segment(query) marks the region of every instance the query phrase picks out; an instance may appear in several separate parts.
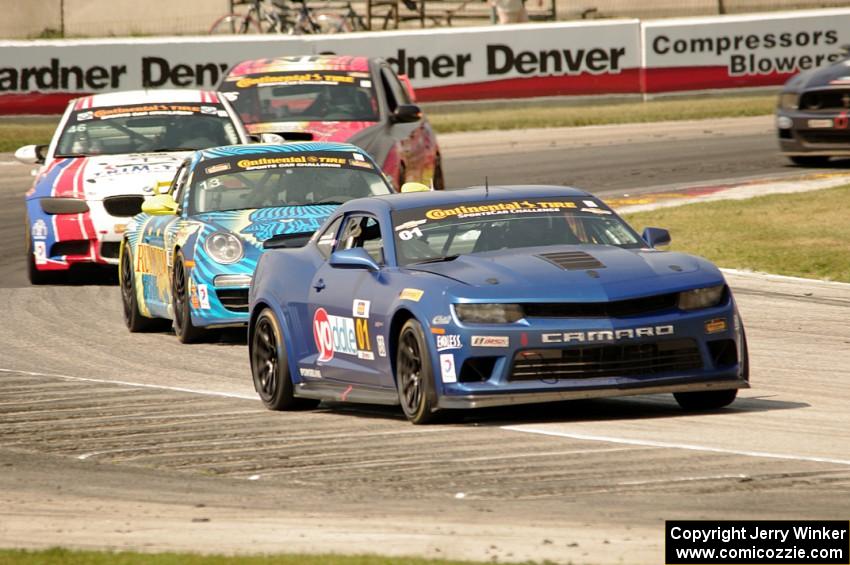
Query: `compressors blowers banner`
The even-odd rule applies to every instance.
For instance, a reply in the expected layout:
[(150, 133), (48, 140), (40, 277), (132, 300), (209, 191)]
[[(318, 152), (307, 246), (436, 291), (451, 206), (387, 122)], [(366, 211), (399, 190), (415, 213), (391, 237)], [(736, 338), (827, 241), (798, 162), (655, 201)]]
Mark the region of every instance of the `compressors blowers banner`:
[(397, 31), (316, 36), (253, 35), (239, 36), (13, 41), (0, 42), (0, 114), (51, 114), (61, 112), (68, 99), (82, 94), (142, 88), (216, 87), (231, 66), (242, 60), (282, 56), (303, 57), (326, 53), (383, 57), (409, 77), (421, 101), (500, 99), (564, 95), (632, 94), (777, 85), (798, 72), (839, 59), (842, 45), (850, 44), (850, 8), (650, 21), (616, 20)]

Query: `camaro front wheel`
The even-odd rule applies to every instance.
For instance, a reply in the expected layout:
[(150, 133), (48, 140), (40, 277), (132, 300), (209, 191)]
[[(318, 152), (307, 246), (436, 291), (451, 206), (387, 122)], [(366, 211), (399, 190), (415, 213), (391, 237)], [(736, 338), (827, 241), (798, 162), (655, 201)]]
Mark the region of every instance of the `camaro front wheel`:
[(433, 367), (429, 356), (424, 333), (421, 324), (414, 319), (406, 321), (399, 334), (396, 361), (396, 379), (400, 403), (407, 418), (414, 424), (425, 424), (434, 420), (436, 416), (436, 393), (434, 384)]
[(254, 386), (262, 401), (267, 408), (278, 411), (314, 408), (319, 404), (319, 400), (299, 398), (294, 397), (294, 386), (291, 380), (286, 349), (279, 326), (272, 311), (266, 307), (259, 315), (253, 325), (250, 347), (250, 360)]

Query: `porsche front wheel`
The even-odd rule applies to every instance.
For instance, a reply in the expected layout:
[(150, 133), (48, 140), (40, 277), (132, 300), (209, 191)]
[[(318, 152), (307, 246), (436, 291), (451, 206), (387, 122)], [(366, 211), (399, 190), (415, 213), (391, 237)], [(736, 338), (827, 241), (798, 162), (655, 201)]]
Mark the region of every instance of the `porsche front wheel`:
[(250, 358), (254, 387), (266, 407), (278, 411), (314, 408), (319, 404), (319, 400), (298, 398), (294, 397), (294, 387), (290, 375), (286, 349), (278, 323), (271, 309), (266, 308), (259, 315), (253, 325), (250, 346)]
[(173, 268), (172, 287), (173, 325), (175, 333), (181, 343), (191, 343), (199, 341), (203, 335), (203, 330), (192, 324), (190, 302), (189, 280), (190, 275), (186, 269), (182, 253), (178, 252)]
[(158, 328), (162, 320), (157, 320), (143, 316), (139, 310), (135, 285), (135, 274), (133, 268), (132, 252), (128, 244), (122, 242), (121, 259), (119, 266), (119, 281), (121, 288), (123, 311), (125, 324), (131, 333), (147, 331)]
[(404, 325), (399, 334), (396, 358), (396, 379), (400, 403), (407, 418), (414, 424), (425, 424), (433, 421), (436, 416), (436, 393), (434, 384), (433, 367), (429, 356), (424, 333), (421, 324), (414, 319), (410, 319)]

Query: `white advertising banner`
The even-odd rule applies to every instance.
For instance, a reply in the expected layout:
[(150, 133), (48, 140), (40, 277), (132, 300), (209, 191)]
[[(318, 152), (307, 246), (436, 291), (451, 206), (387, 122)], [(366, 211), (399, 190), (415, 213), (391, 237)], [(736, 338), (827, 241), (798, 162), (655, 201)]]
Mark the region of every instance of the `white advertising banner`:
[(841, 46), (850, 43), (850, 9), (800, 11), (733, 16), (661, 20), (642, 22), (642, 65), (645, 77), (644, 92), (656, 92), (778, 85), (799, 72), (825, 65), (840, 58)]
[(150, 38), (62, 41), (0, 41), (0, 113), (59, 113), (68, 99), (79, 94), (143, 88), (216, 87), (230, 66), (243, 60), (281, 56), (330, 53), (384, 57), (410, 78), (421, 101), (631, 92), (639, 92), (640, 28), (638, 20), (621, 20), (609, 22), (513, 25), (510, 30), (500, 27), (402, 31), (295, 37), (282, 35), (176, 38)]

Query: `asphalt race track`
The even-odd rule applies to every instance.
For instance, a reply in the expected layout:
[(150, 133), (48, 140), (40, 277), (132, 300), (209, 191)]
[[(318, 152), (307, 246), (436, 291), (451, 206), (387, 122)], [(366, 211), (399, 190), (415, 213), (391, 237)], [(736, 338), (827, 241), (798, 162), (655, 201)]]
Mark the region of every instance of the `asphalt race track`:
[[(305, 551), (372, 552), (509, 561), (531, 559), (581, 563), (662, 563), (664, 519), (847, 519), (850, 503), (850, 286), (730, 273), (749, 337), (753, 384), (729, 409), (707, 414), (684, 414), (669, 396), (575, 402), (453, 415), (444, 425), (413, 427), (394, 409), (327, 404), (312, 412), (274, 413), (264, 410), (252, 390), (243, 332), (232, 331), (204, 344), (182, 347), (170, 333), (130, 335), (122, 324), (119, 292), (108, 273), (86, 273), (102, 283), (31, 288), (26, 281), (23, 258), (23, 197), (30, 180), (28, 167), (0, 162), (0, 359), (0, 545), (245, 552)], [(551, 132), (557, 149), (534, 149), (551, 141), (528, 133), (498, 134), (527, 142), (501, 145), (491, 133), (485, 148), (475, 146), (473, 133), (443, 139), (449, 185), (469, 184), (486, 171), (492, 182), (567, 182), (613, 195), (676, 184), (708, 183), (736, 177), (786, 175), (794, 173), (774, 151), (768, 123), (762, 118), (680, 130), (668, 125), (652, 142), (652, 125), (592, 129), (581, 140), (576, 132)]]

